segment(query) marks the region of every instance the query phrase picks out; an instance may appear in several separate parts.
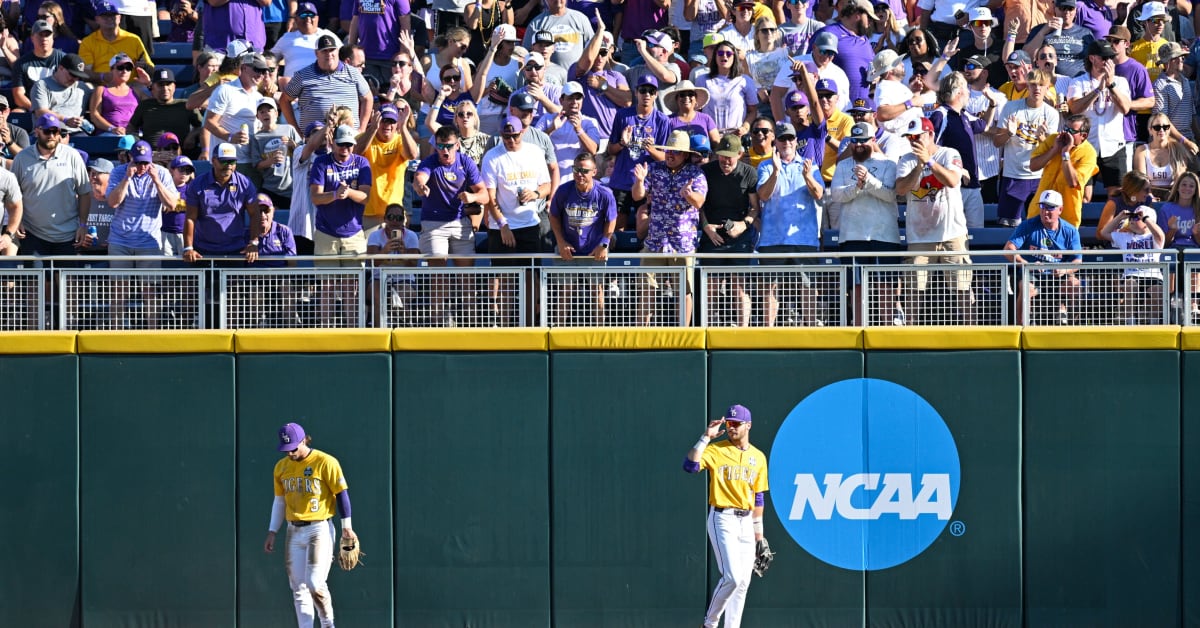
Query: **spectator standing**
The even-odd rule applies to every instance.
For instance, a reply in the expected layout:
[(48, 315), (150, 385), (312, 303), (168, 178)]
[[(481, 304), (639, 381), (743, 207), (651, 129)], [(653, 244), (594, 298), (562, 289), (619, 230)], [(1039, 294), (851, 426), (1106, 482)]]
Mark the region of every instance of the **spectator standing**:
[(750, 143), (744, 152), (744, 157), (748, 164), (757, 171), (759, 165), (764, 161), (770, 159), (774, 152), (774, 124), (772, 119), (768, 117), (758, 117), (751, 123)]
[(919, 10), (919, 16), (920, 26), (929, 30), (939, 41), (946, 42), (959, 36), (960, 28), (958, 13), (976, 7), (978, 2), (953, 2), (949, 0), (919, 0), (916, 5)]
[[(840, 106), (844, 111), (852, 100), (849, 95), (849, 80), (845, 72), (833, 62), (838, 53), (837, 40), (833, 33), (827, 32), (812, 38), (812, 52), (813, 62), (811, 67), (815, 67), (818, 78), (831, 80), (836, 89)], [(799, 81), (809, 67), (809, 63), (798, 64), (793, 62), (790, 70), (786, 68), (779, 72), (771, 89), (772, 112), (778, 119), (782, 120), (787, 107), (783, 105), (783, 98), (791, 91), (804, 91)]]
[(282, 60), (284, 71), (280, 79), (281, 89), (285, 89), (287, 83), (297, 71), (316, 62), (316, 52), (319, 41), (324, 35), (332, 39), (334, 49), (341, 46), (334, 32), (318, 27), (318, 11), (312, 2), (302, 2), (297, 5), (295, 17), (295, 29), (283, 34), (270, 50)]
[(228, 143), (221, 143), (215, 148), (213, 169), (199, 176), (188, 186), (186, 195), (187, 217), (184, 230), (183, 260), (191, 263), (206, 257), (243, 255), (248, 263), (256, 260), (259, 243), (256, 239), (259, 222), (251, 220), (251, 239), (247, 241), (245, 228), (248, 212), (252, 211), (257, 192), (250, 180), (236, 171), (238, 160), (236, 147)]
[(1145, 139), (1144, 135), (1146, 119), (1155, 102), (1155, 94), (1150, 76), (1143, 64), (1128, 56), (1129, 47), (1129, 31), (1123, 26), (1119, 26), (1111, 30), (1106, 40), (1111, 44), (1116, 55), (1114, 59), (1116, 75), (1125, 78), (1130, 90), (1130, 107), (1123, 117), (1125, 142), (1131, 147), (1126, 149), (1131, 151), (1134, 140)]
[[(818, 104), (817, 108), (809, 107), (811, 123), (819, 125), (818, 120), (824, 121), (828, 137), (821, 143), (824, 153), (820, 160), (823, 176), (827, 182), (831, 181), (837, 164), (837, 149), (840, 142), (849, 136), (854, 120), (840, 109), (835, 85), (826, 78), (816, 81), (815, 89)], [(810, 140), (800, 150), (802, 154), (807, 155), (818, 146), (817, 142)], [(820, 108), (820, 118), (815, 112)], [(800, 131), (802, 135), (806, 131)]]
[[(998, 177), (1003, 159), (1002, 152), (993, 142), (989, 132), (999, 113), (1008, 102), (1001, 92), (992, 87), (989, 77), (988, 59), (979, 57), (971, 57), (963, 65), (962, 73), (969, 87), (969, 94), (962, 111), (967, 117), (986, 121), (986, 127), (979, 131), (972, 130), (974, 151), (978, 176), (978, 182), (983, 204), (994, 204), (998, 202)], [(979, 219), (982, 227), (982, 212)]]
[[(452, 126), (443, 126), (435, 134), (435, 154), (422, 160), (414, 177), (413, 187), (416, 195), (424, 198), (422, 205), (422, 229), (420, 237), (421, 254), (443, 258), (448, 255), (471, 255), (475, 250), (473, 219), (468, 212), (470, 204), (487, 204), (488, 192), (476, 163), (460, 150), (458, 131)], [(455, 259), (455, 266), (470, 266), (473, 260)], [(431, 265), (445, 266), (444, 259), (429, 260)]]
[(452, 124), (454, 120), (454, 114), (459, 104), (467, 102), (473, 102), (471, 95), (464, 85), (464, 74), (457, 66), (448, 65), (443, 67), (440, 76), (440, 86), (431, 104), (431, 109), (426, 118), (426, 126), (432, 133), (438, 126)]
[[(977, 118), (964, 110), (970, 96), (969, 87), (965, 78), (961, 73), (952, 72), (940, 82), (938, 93), (939, 107), (928, 116), (936, 131), (935, 144), (950, 147), (958, 152), (966, 176), (959, 191), (966, 216), (967, 226), (971, 228), (984, 227), (984, 210), (978, 164), (975, 152), (975, 134), (982, 135), (993, 121), (998, 102), (1004, 97), (997, 92), (992, 95), (982, 118)], [(911, 133), (914, 128), (911, 123), (907, 132)]]
[[(875, 124), (877, 107), (871, 98), (856, 99), (847, 112), (855, 123), (866, 122), (874, 129), (875, 144), (883, 154), (893, 161), (898, 163), (901, 157), (911, 151), (911, 145), (902, 136), (885, 130)], [(852, 138), (847, 136), (839, 145), (838, 152), (838, 160), (845, 158), (850, 147)]]
[[(373, 179), (370, 165), (366, 158), (353, 152), (357, 138), (354, 128), (346, 124), (338, 127), (332, 139), (333, 148), (331, 152), (316, 157), (309, 175), (310, 196), (316, 209), (314, 247), (315, 255), (361, 255), (367, 252), (362, 220), (366, 202), (370, 196)], [(346, 267), (360, 266), (359, 262), (352, 260), (342, 260), (331, 265)]]
[(878, 19), (869, 0), (844, 0), (840, 8), (837, 21), (822, 29), (813, 37), (814, 46), (822, 33), (831, 33), (837, 40), (837, 53), (833, 62), (844, 71), (849, 80), (850, 99), (869, 96), (868, 68), (875, 54), (868, 37), (870, 30), (870, 20)]
[(514, 28), (508, 24), (501, 24), (493, 31), (488, 48), (474, 74), (471, 89), (471, 98), (476, 102), (480, 117), (479, 126), (485, 133), (496, 134), (499, 130), (502, 120), (507, 116), (505, 108), (522, 70), (522, 61), (514, 56), (516, 45), (519, 41)]
[(634, 169), (638, 164), (646, 165), (654, 161), (661, 161), (664, 155), (657, 146), (666, 144), (671, 127), (671, 120), (655, 107), (658, 90), (658, 81), (652, 76), (646, 75), (639, 79), (634, 107), (619, 110), (615, 118), (607, 149), (609, 156), (615, 157), (613, 171), (609, 184), (618, 203), (618, 230), (625, 229), (629, 222), (629, 217), (635, 207), (642, 204), (640, 200), (635, 200), (631, 192), (635, 183)]
[[(1111, 238), (1116, 248), (1125, 251), (1148, 251), (1143, 252), (1128, 252), (1123, 255), (1124, 263), (1157, 264), (1161, 258), (1159, 253), (1149, 251), (1161, 249), (1165, 247), (1165, 236), (1158, 224), (1155, 210), (1147, 206), (1140, 206), (1135, 208), (1124, 210), (1101, 229), (1101, 235)], [(1123, 274), (1122, 295), (1122, 310), (1126, 325), (1151, 324), (1164, 324), (1162, 303), (1163, 275), (1160, 268), (1133, 267), (1125, 269)]]
[(62, 128), (67, 134), (81, 132), (81, 127), (85, 122), (85, 114), (91, 91), (84, 82), (87, 76), (82, 59), (76, 55), (64, 55), (55, 73), (35, 83), (31, 98), (34, 116), (38, 118), (47, 114), (54, 114), (63, 124)]
[(168, 257), (178, 257), (182, 255), (184, 226), (186, 221), (186, 191), (196, 176), (194, 164), (188, 157), (182, 155), (175, 158), (169, 165), (172, 181), (177, 191), (177, 203), (173, 206), (163, 206), (161, 240), (162, 247), (161, 254)]
[(611, 135), (613, 124), (619, 110), (632, 104), (632, 93), (624, 75), (610, 68), (614, 49), (610, 32), (601, 30), (591, 41), (578, 62), (569, 70), (568, 75), (571, 79), (579, 82), (584, 88), (583, 114), (595, 118), (603, 137)]
[(1071, 114), (1063, 122), (1063, 131), (1049, 135), (1032, 152), (1029, 166), (1031, 171), (1043, 170), (1039, 186), (1030, 204), (1027, 217), (1037, 217), (1040, 200), (1046, 190), (1056, 190), (1057, 200), (1052, 204), (1057, 212), (1055, 220), (1060, 216), (1066, 222), (1074, 226), (1081, 222), (1084, 191), (1090, 180), (1098, 171), (1096, 149), (1087, 140), (1090, 129), (1089, 117), (1080, 114)]
[(536, 127), (548, 135), (554, 146), (560, 176), (572, 168), (577, 155), (582, 153), (595, 154), (602, 138), (596, 120), (582, 114), (583, 88), (579, 83), (573, 81), (564, 86), (560, 99), (561, 111), (557, 113), (544, 113), (538, 121)]
[(11, 170), (12, 160), (16, 154), (25, 148), (30, 144), (30, 137), (26, 130), (12, 123), (9, 118), (10, 110), (8, 99), (0, 94), (0, 167)]
[(368, 160), (373, 178), (370, 194), (365, 205), (363, 219), (365, 232), (371, 233), (385, 218), (387, 207), (391, 205), (404, 206), (405, 183), (408, 161), (418, 157), (418, 147), (407, 126), (411, 113), (405, 101), (400, 101), (396, 104), (384, 104), (377, 113), (373, 113), (366, 131), (358, 137), (354, 152)]
[[(322, 119), (330, 109), (339, 106), (349, 106), (352, 120), (351, 126), (362, 131), (369, 120), (372, 107), (371, 91), (361, 72), (338, 60), (338, 42), (334, 36), (322, 35), (317, 40), (317, 62), (296, 71), (281, 95), (280, 108), (287, 122), (295, 128), (305, 128), (314, 120)], [(300, 116), (297, 122), (292, 106), (298, 100), (300, 105)]]
[(20, 255), (73, 255), (79, 247), (86, 246), (89, 242), (86, 226), (90, 204), (88, 196), (90, 189), (89, 177), (82, 158), (74, 148), (62, 141), (63, 122), (53, 113), (39, 114), (35, 128), (36, 142), (25, 148), (13, 158), (12, 169), (20, 187), (23, 205), (20, 224), (25, 233), (19, 248)]
[(1028, 74), (1026, 97), (1006, 103), (995, 120), (995, 126), (989, 133), (993, 144), (1004, 149), (1004, 163), (1001, 177), (997, 212), (999, 223), (1003, 226), (1014, 227), (1018, 225), (1031, 198), (1039, 187), (1042, 177), (1042, 171), (1031, 169), (1030, 159), (1033, 151), (1053, 129), (1059, 128), (1060, 116), (1058, 109), (1045, 101), (1045, 95), (1050, 89), (1050, 76), (1044, 70), (1036, 70)]
[(298, 131), (290, 125), (278, 123), (277, 105), (273, 98), (264, 97), (259, 99), (256, 110), (257, 125), (251, 136), (249, 147), (249, 163), (253, 165), (254, 170), (251, 178), (259, 189), (260, 194), (271, 196), (273, 205), (287, 206), (293, 187), (292, 165), (291, 152), (301, 143), (302, 139)]
[[(784, 10), (788, 17), (778, 25), (781, 32), (782, 46), (787, 50), (790, 57), (795, 57), (810, 49), (813, 37), (818, 30), (825, 25), (812, 18), (809, 14), (812, 8), (810, 0), (787, 0)], [(813, 51), (816, 47), (812, 46)]]
[(294, 182), (299, 181), (302, 185), (293, 185), (290, 211), (288, 225), (296, 239), (298, 255), (312, 255), (314, 251), (313, 237), (315, 230), (315, 209), (309, 192), (310, 186), (303, 184), (308, 181), (314, 158), (329, 151), (325, 123), (319, 120), (311, 123), (305, 130), (305, 141), (301, 148), (293, 152), (292, 174)]
[(545, 82), (547, 62), (540, 54), (532, 52), (526, 55), (520, 78), (518, 82), (523, 83), (519, 91), (530, 95), (536, 103), (535, 114), (539, 116), (544, 113), (557, 113), (559, 109), (558, 101), (561, 95), (562, 85), (549, 84)]
[(1058, 70), (1064, 75), (1072, 77), (1085, 70), (1084, 65), (1086, 54), (1096, 38), (1091, 30), (1077, 22), (1077, 0), (1055, 0), (1054, 15), (1048, 19), (1046, 23), (1032, 28), (1023, 50), (1028, 57), (1032, 57), (1043, 43), (1048, 43), (1055, 48), (1058, 59)]
[(1151, 132), (1151, 137), (1148, 143), (1139, 145), (1134, 152), (1133, 163), (1133, 171), (1138, 172), (1145, 176), (1149, 182), (1154, 196), (1160, 199), (1165, 198), (1177, 177), (1195, 165), (1194, 156), (1179, 142), (1171, 137), (1176, 132), (1169, 119), (1163, 114), (1154, 114), (1150, 117), (1148, 125)]
[[(477, 166), (481, 164), (483, 156), (487, 152), (499, 144), (498, 135), (492, 135), (481, 132), (479, 126), (480, 118), (474, 105), (469, 101), (463, 101), (456, 107), (454, 121), (453, 127), (458, 131), (458, 150), (468, 156)], [(435, 127), (435, 131), (442, 126), (435, 123), (430, 126)]]
[(1137, 21), (1143, 25), (1143, 33), (1141, 37), (1130, 45), (1128, 54), (1148, 70), (1151, 82), (1157, 79), (1161, 69), (1158, 64), (1158, 55), (1159, 49), (1168, 43), (1168, 39), (1164, 36), (1170, 17), (1167, 13), (1165, 4), (1157, 1), (1150, 1), (1141, 5), (1141, 10), (1137, 17)]
[[(634, 48), (643, 63), (634, 64), (625, 74), (626, 79), (629, 84), (640, 85), (643, 77), (650, 76), (656, 79), (659, 90), (665, 90), (675, 85), (681, 78), (680, 68), (672, 62), (671, 58), (674, 42), (668, 34), (661, 32), (655, 32), (644, 38), (638, 38), (633, 42)], [(665, 110), (661, 100), (656, 104), (660, 110)]]
[(361, 45), (366, 60), (365, 75), (374, 77), (382, 84), (389, 79), (391, 73), (390, 60), (400, 49), (397, 32), (410, 30), (408, 15), (410, 11), (408, 0), (355, 0), (353, 4), (353, 16), (348, 29), (347, 44)]
[(634, 42), (649, 30), (660, 29), (667, 25), (669, 2), (662, 0), (625, 0), (624, 5), (624, 10), (619, 32), (622, 45), (620, 52), (620, 60), (631, 65), (638, 56), (638, 50)]
[(580, 59), (585, 42), (591, 41), (595, 33), (588, 17), (578, 11), (567, 8), (566, 0), (546, 0), (546, 11), (533, 18), (527, 26), (523, 43), (528, 49), (531, 45), (535, 34), (539, 31), (548, 31), (554, 35), (554, 51), (548, 61), (565, 69), (570, 67)]
[(65, 53), (57, 47), (52, 25), (43, 19), (33, 23), (30, 39), (32, 43), (30, 51), (19, 57), (13, 67), (14, 82), (12, 92), (12, 105), (25, 110), (32, 110), (31, 96), (34, 85), (39, 81), (52, 75), (59, 66)]
[[(116, 166), (110, 176), (106, 193), (107, 203), (114, 213), (108, 237), (108, 254), (115, 256), (160, 256), (162, 249), (162, 208), (175, 208), (180, 200), (171, 173), (165, 168), (152, 162), (153, 152), (148, 142), (140, 141), (133, 147), (131, 162)], [(158, 259), (134, 262), (113, 260), (109, 265), (114, 268), (157, 268), (162, 265)]]
[[(761, 253), (806, 253), (819, 251), (820, 241), (821, 211), (819, 204), (824, 194), (824, 184), (819, 167), (812, 158), (802, 156), (797, 149), (797, 131), (790, 123), (782, 123), (775, 130), (775, 146), (773, 152), (757, 166), (757, 193), (761, 208), (761, 230), (757, 250)], [(799, 277), (800, 319), (810, 325), (820, 325), (816, 305), (817, 290), (806, 273)], [(767, 285), (764, 325), (771, 327), (776, 325), (780, 309), (779, 282), (773, 281)], [(812, 258), (762, 260), (764, 264), (813, 264)], [(765, 118), (755, 121), (755, 127), (765, 127)]]
[[(1124, 174), (1130, 170), (1130, 152), (1124, 135), (1124, 114), (1130, 111), (1130, 91), (1128, 82), (1115, 73), (1115, 52), (1108, 41), (1100, 40), (1092, 43), (1087, 55), (1086, 74), (1078, 76), (1069, 84), (1067, 99), (1072, 114), (1085, 114), (1088, 118), (1092, 132), (1089, 141), (1098, 153), (1101, 178), (1110, 194), (1114, 194)], [(1068, 217), (1068, 222), (1077, 223)]]
[[(935, 143), (932, 122), (921, 120), (911, 124), (906, 136), (911, 146), (911, 152), (902, 157), (897, 167), (896, 193), (905, 197), (907, 205), (905, 224), (908, 250), (914, 254), (909, 263), (920, 265), (941, 263), (961, 265), (971, 264), (967, 252), (968, 226), (961, 189), (969, 175), (957, 149)], [(920, 270), (916, 274), (915, 288), (905, 320), (907, 324), (935, 322), (949, 323), (956, 320), (968, 325), (974, 322), (970, 271), (960, 269), (951, 274), (950, 284), (957, 298), (958, 310), (953, 318), (939, 321), (925, 315), (931, 308), (927, 295), (929, 271)], [(927, 253), (959, 253), (955, 255), (931, 255)]]
[[(603, 266), (608, 258), (610, 244), (615, 229), (617, 214), (616, 202), (610, 190), (596, 180), (597, 168), (593, 153), (582, 151), (574, 158), (571, 168), (573, 181), (563, 184), (555, 191), (550, 204), (550, 223), (557, 242), (557, 251), (565, 264)], [(594, 297), (594, 307), (584, 304), (582, 312), (574, 311), (574, 285), (564, 286), (564, 302), (567, 306), (558, 309), (559, 325), (565, 324), (568, 313), (585, 325), (603, 326), (604, 322), (605, 297), (608, 286), (597, 276), (587, 278), (587, 289)]]
[[(677, 130), (670, 133), (668, 141), (657, 149), (664, 151), (664, 161), (648, 165), (641, 162), (634, 167), (634, 183), (631, 195), (634, 201), (644, 201), (637, 219), (639, 236), (643, 236), (643, 253), (669, 254), (669, 257), (653, 257), (642, 260), (642, 267), (686, 267), (686, 286), (677, 287), (686, 293), (683, 309), (678, 315), (685, 325), (691, 324), (693, 295), (691, 273), (699, 237), (700, 211), (708, 194), (708, 184), (702, 170), (691, 161), (691, 143), (686, 131)], [(647, 275), (648, 288), (643, 295), (638, 322), (643, 325), (651, 325), (654, 315), (652, 304), (660, 285), (652, 272)]]
[[(708, 184), (708, 192), (700, 209), (700, 222), (702, 234), (699, 239), (698, 253), (726, 253), (751, 254), (754, 249), (756, 230), (754, 226), (760, 214), (758, 195), (758, 178), (755, 168), (741, 160), (743, 151), (739, 137), (733, 133), (720, 138), (715, 150), (716, 160), (703, 165), (701, 169)], [(728, 279), (737, 307), (736, 317), (727, 322), (742, 327), (750, 326), (751, 300), (744, 281), (736, 274), (731, 274)], [(711, 266), (735, 266), (748, 264), (749, 259), (710, 259), (702, 263)], [(706, 298), (711, 302), (716, 302), (721, 287), (717, 281), (712, 281)]]
[(16, 256), (19, 249), (19, 240), (18, 235), (20, 231), (23, 212), (22, 196), (20, 186), (15, 175), (9, 170), (5, 168), (0, 168), (0, 256)]
[(708, 131), (715, 142), (723, 134), (734, 133), (742, 135), (749, 131), (750, 123), (757, 115), (758, 89), (751, 75), (743, 73), (737, 58), (738, 54), (732, 43), (725, 41), (715, 46), (708, 73), (700, 77), (696, 87), (706, 90), (707, 102), (703, 107), (696, 106), (713, 119), (716, 128)]
[(131, 34), (138, 36), (146, 51), (152, 50), (157, 28), (157, 6), (155, 2), (148, 0), (118, 0), (114, 2), (120, 14), (122, 22)]
[(253, 177), (254, 171), (251, 162), (250, 146), (251, 134), (256, 124), (256, 111), (261, 97), (257, 89), (266, 74), (266, 62), (258, 53), (246, 53), (239, 59), (239, 74), (236, 80), (221, 84), (213, 92), (209, 100), (205, 125), (205, 129), (220, 142), (226, 142), (235, 147), (240, 171), (244, 176)]
[(266, 31), (263, 15), (264, 2), (259, 0), (206, 0), (207, 5), (204, 9), (202, 22), (204, 45), (211, 49), (222, 49), (231, 41), (237, 39), (248, 41), (256, 51), (266, 50)]
[(697, 133), (704, 135), (709, 138), (712, 143), (720, 140), (721, 135), (713, 119), (708, 114), (701, 111), (709, 102), (709, 93), (707, 89), (693, 85), (690, 80), (684, 80), (662, 96), (667, 108), (671, 113), (672, 129), (682, 129), (688, 132), (689, 136)]
[(876, 118), (884, 130), (898, 134), (905, 132), (911, 121), (922, 117), (922, 107), (927, 103), (923, 100), (915, 99), (912, 90), (903, 82), (904, 74), (903, 60), (894, 50), (886, 49), (879, 52), (871, 61), (868, 80), (875, 85), (876, 102), (878, 106)]
[(718, 32), (725, 40), (733, 45), (736, 50), (743, 51), (753, 50), (755, 37), (754, 9), (757, 3), (753, 0), (735, 0), (731, 14), (733, 19), (726, 19), (727, 25)]
[(151, 91), (152, 98), (140, 100), (128, 123), (127, 132), (140, 135), (153, 143), (164, 133), (172, 133), (178, 138), (188, 138), (203, 123), (199, 112), (187, 108), (185, 99), (175, 99), (176, 79), (173, 71), (169, 68), (154, 69)]
[(1159, 49), (1159, 62), (1163, 69), (1154, 83), (1153, 93), (1155, 100), (1152, 112), (1166, 115), (1179, 134), (1180, 138), (1192, 153), (1196, 152), (1197, 124), (1195, 120), (1196, 110), (1191, 82), (1184, 75), (1184, 60), (1188, 53), (1177, 44), (1170, 42)]
[[(544, 152), (536, 146), (525, 141), (525, 126), (516, 116), (508, 116), (502, 128), (502, 145), (492, 149), (484, 156), (481, 173), (489, 195), (488, 207), (490, 212), (488, 246), (489, 253), (501, 254), (512, 253), (542, 253), (539, 209), (542, 199), (549, 197), (552, 189)], [(525, 262), (515, 261), (519, 266)]]
[[(78, 55), (83, 61), (91, 75), (83, 78), (96, 82), (102, 80), (102, 74), (110, 71), (110, 61), (117, 53), (125, 53), (134, 63), (149, 67), (154, 66), (147, 48), (139, 36), (120, 28), (122, 17), (115, 6), (110, 2), (102, 2), (96, 6), (96, 20), (99, 28), (81, 40)], [(143, 78), (139, 73), (138, 80)]]
[[(550, 59), (555, 52), (555, 35), (548, 30), (540, 30), (535, 33), (530, 46), (527, 52), (540, 54), (543, 59)], [(566, 68), (555, 63), (547, 62), (545, 70), (546, 82), (561, 86), (567, 82), (567, 75)], [(590, 42), (584, 42), (582, 49)]]

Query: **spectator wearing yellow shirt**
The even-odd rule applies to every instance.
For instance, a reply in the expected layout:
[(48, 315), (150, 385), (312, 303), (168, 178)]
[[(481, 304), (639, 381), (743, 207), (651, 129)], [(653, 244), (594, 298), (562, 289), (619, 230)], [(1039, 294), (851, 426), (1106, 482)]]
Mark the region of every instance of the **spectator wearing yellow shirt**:
[(1130, 46), (1129, 55), (1146, 67), (1149, 73), (1151, 83), (1156, 80), (1162, 69), (1158, 62), (1158, 50), (1169, 41), (1164, 36), (1167, 24), (1170, 20), (1164, 3), (1154, 1), (1143, 4), (1137, 20), (1143, 24), (1144, 31), (1141, 39), (1135, 42)]
[(1040, 211), (1038, 201), (1045, 190), (1058, 190), (1063, 198), (1061, 218), (1076, 227), (1080, 225), (1084, 192), (1092, 177), (1099, 172), (1096, 149), (1086, 140), (1092, 127), (1088, 118), (1085, 114), (1073, 114), (1066, 117), (1063, 131), (1046, 137), (1032, 152), (1029, 167), (1031, 171), (1042, 170), (1040, 184), (1028, 208), (1027, 218), (1038, 216)]
[(96, 6), (96, 17), (99, 29), (80, 40), (79, 55), (85, 62), (91, 83), (105, 83), (104, 74), (110, 71), (110, 61), (117, 55), (123, 53), (138, 65), (134, 80), (144, 85), (150, 85), (150, 77), (144, 68), (155, 66), (140, 37), (120, 28), (121, 16), (111, 2), (102, 2)]
[(372, 193), (368, 198), (364, 209), (363, 226), (364, 232), (370, 232), (383, 222), (387, 207), (394, 204), (404, 206), (405, 174), (408, 160), (418, 158), (418, 145), (408, 129), (407, 122), (412, 113), (406, 101), (401, 100), (394, 104), (384, 104), (371, 118), (366, 130), (359, 136), (354, 152), (365, 157), (370, 164), (373, 177)]
[(854, 122), (851, 116), (840, 110), (838, 103), (838, 95), (835, 84), (830, 79), (822, 79), (817, 81), (815, 87), (818, 98), (818, 105), (824, 114), (828, 135), (825, 145), (824, 157), (821, 170), (822, 176), (827, 183), (832, 181), (840, 143), (847, 137)]

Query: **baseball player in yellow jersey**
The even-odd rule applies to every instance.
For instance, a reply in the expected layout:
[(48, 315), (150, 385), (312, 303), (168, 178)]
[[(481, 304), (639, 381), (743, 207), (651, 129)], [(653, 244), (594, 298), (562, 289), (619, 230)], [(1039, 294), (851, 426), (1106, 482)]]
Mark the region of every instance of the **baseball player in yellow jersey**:
[(347, 485), (337, 458), (310, 447), (311, 439), (299, 424), (289, 423), (279, 429), (279, 451), (288, 454), (274, 466), (274, 499), (268, 533), (264, 546), (265, 553), (274, 552), (276, 532), (286, 519), (288, 529), (286, 563), (299, 628), (313, 628), (314, 611), (323, 628), (334, 627), (332, 599), (326, 581), (336, 551), (333, 518), (335, 502), (341, 516), (342, 538), (357, 539), (351, 525), (351, 507)]
[[(723, 418), (711, 422), (698, 442), (688, 451), (683, 469), (690, 474), (707, 469), (709, 476), (707, 530), (722, 577), (714, 590), (703, 625), (708, 628), (716, 628), (723, 613), (726, 628), (738, 628), (741, 624), (743, 609), (756, 557), (756, 542), (763, 538), (764, 493), (768, 490), (767, 457), (748, 441), (752, 418), (750, 411), (742, 405), (732, 405)], [(722, 424), (728, 439), (710, 445), (710, 441), (722, 435)]]

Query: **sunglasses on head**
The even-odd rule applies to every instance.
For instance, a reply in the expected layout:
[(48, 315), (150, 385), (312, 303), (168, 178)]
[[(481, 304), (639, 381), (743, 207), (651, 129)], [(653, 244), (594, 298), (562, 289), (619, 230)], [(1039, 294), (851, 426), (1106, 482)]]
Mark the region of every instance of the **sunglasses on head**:
[(1151, 125), (1150, 128), (1156, 131), (1166, 132), (1172, 127), (1168, 124), (1161, 124), (1159, 125)]

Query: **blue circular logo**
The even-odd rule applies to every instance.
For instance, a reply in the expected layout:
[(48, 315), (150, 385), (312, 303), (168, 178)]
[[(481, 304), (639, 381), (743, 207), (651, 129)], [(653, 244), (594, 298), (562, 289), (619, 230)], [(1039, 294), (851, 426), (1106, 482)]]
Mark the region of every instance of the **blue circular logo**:
[(788, 534), (805, 550), (825, 563), (851, 570), (881, 570), (901, 564), (920, 554), (940, 535), (950, 521), (960, 488), (960, 466), (956, 444), (945, 422), (929, 403), (910, 389), (881, 379), (857, 378), (824, 386), (800, 402), (784, 420), (775, 438), (769, 457), (769, 479), (774, 497), (771, 501)]

